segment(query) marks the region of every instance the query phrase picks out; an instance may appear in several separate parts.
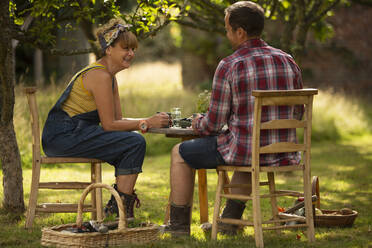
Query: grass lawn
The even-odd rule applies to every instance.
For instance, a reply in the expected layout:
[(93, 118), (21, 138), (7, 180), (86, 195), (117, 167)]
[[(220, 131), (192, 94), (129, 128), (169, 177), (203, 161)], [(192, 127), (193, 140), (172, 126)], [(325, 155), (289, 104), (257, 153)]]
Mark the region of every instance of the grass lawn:
[[(266, 247), (372, 247), (372, 213), (371, 209), (372, 201), (372, 189), (371, 185), (372, 177), (372, 139), (369, 135), (338, 143), (328, 142), (313, 143), (312, 152), (312, 175), (318, 175), (320, 180), (321, 209), (337, 209), (348, 207), (358, 211), (359, 215), (352, 228), (316, 228), (316, 243), (308, 244), (305, 236), (301, 230), (284, 231), (279, 235), (273, 231), (264, 231), (264, 240)], [(163, 217), (169, 191), (169, 155), (164, 155), (147, 157), (144, 164), (144, 173), (140, 175), (136, 188), (142, 203), (142, 207), (136, 210), (136, 217), (143, 221), (149, 220), (154, 223), (162, 224)], [(17, 221), (12, 220), (12, 216), (1, 213), (0, 218), (0, 247), (40, 247), (41, 228), (75, 221), (75, 214), (43, 214), (37, 217), (31, 233), (23, 229), (24, 219)], [(163, 236), (159, 242), (138, 247), (254, 247), (253, 229), (249, 227), (239, 236), (232, 238), (225, 236), (220, 236), (217, 242), (210, 240), (209, 234), (205, 235), (199, 227), (199, 219), (197, 190), (195, 191), (192, 224), (192, 237), (189, 239), (171, 240), (169, 236)], [(72, 168), (55, 167), (43, 170), (42, 179), (51, 181), (56, 174), (61, 178), (89, 178), (89, 166), (82, 165)], [(40, 199), (47, 202), (55, 202), (62, 201), (77, 202), (81, 194), (62, 191), (57, 195), (47, 191), (42, 191)], [(213, 204), (217, 177), (214, 171), (208, 171), (209, 222), (212, 221)], [(298, 174), (278, 175), (278, 185), (289, 184), (290, 189), (298, 189), (295, 183)], [(103, 181), (110, 185), (113, 181), (113, 168), (106, 163), (103, 167)], [(28, 200), (31, 174), (31, 169), (24, 169), (24, 178), (25, 199)], [(267, 217), (270, 212), (269, 203), (263, 200), (262, 207)], [(293, 199), (288, 199), (281, 202), (282, 206), (289, 207), (292, 203)], [(105, 203), (110, 195), (104, 191)], [(245, 217), (249, 217), (250, 206), (246, 210)], [(301, 237), (298, 241), (296, 237), (298, 233)], [(85, 219), (89, 220), (89, 215), (85, 215)]]

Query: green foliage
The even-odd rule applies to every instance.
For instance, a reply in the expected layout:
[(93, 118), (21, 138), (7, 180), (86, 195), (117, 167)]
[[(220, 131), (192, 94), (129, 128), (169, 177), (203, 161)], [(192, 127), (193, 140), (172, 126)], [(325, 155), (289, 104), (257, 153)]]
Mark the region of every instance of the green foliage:
[(76, 28), (83, 23), (86, 24), (96, 25), (104, 23), (114, 17), (121, 17), (128, 23), (133, 24), (133, 31), (141, 38), (145, 38), (149, 36), (154, 36), (157, 32), (171, 21), (176, 20), (184, 14), (183, 5), (174, 0), (138, 0), (136, 9), (131, 13), (125, 13), (126, 4), (121, 4), (115, 0), (84, 0), (80, 1), (76, 0), (46, 0), (30, 1), (28, 6), (23, 9), (17, 9), (14, 0), (10, 0), (10, 14), (13, 19), (15, 24), (19, 25), (23, 24), (24, 20), (27, 16), (33, 16), (33, 21), (29, 29), (26, 34), (28, 37), (26, 40), (43, 49), (49, 49), (54, 48), (56, 41), (56, 33), (57, 29), (71, 30)]
[[(252, 0), (262, 6), (264, 10), (266, 18), (272, 21), (280, 23), (280, 33), (281, 39), (278, 47), (290, 53), (300, 56), (306, 48), (306, 40), (308, 31), (312, 31), (317, 39), (324, 41), (333, 35), (332, 27), (327, 21), (326, 17), (330, 16), (332, 12), (338, 5), (351, 3), (351, 0), (329, 0), (293, 1), (283, 0), (279, 1), (275, 0)], [(190, 0), (190, 8), (186, 18), (178, 20), (180, 24), (197, 29), (203, 30), (208, 32), (213, 42), (213, 33), (218, 33), (225, 36), (224, 19), (224, 10), (227, 6), (236, 1), (224, 0), (205, 0), (201, 1), (197, 0)], [(198, 49), (191, 50), (197, 53), (204, 49)], [(206, 56), (211, 53), (205, 52)], [(267, 41), (271, 44), (271, 39)]]
[(17, 9), (16, 3), (12, 1), (10, 1), (9, 4), (9, 13), (11, 18), (13, 18), (15, 24), (18, 25), (22, 25), (24, 22), (23, 18), (21, 18), (17, 17), (15, 13), (16, 13)]
[(138, 4), (136, 10), (132, 14), (128, 15), (122, 15), (123, 20), (124, 19), (129, 23), (133, 24), (133, 31), (140, 37), (144, 38), (150, 36), (154, 36), (158, 30), (167, 25), (171, 21), (177, 20), (183, 13), (182, 5), (178, 4), (178, 1), (170, 0), (137, 0)]
[(210, 102), (211, 96), (211, 92), (207, 90), (204, 90), (203, 92), (198, 95), (198, 97), (196, 105), (197, 113), (206, 113), (208, 110)]
[(328, 40), (333, 37), (334, 33), (333, 27), (328, 23), (323, 20), (317, 23), (315, 23), (312, 25), (312, 29), (314, 32), (316, 40), (317, 39), (322, 42), (324, 42)]

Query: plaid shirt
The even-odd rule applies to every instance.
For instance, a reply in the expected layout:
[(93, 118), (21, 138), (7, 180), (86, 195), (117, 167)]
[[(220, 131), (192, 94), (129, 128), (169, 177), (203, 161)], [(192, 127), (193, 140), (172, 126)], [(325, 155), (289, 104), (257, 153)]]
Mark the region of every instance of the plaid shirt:
[[(223, 59), (219, 64), (214, 75), (211, 98), (209, 109), (205, 116), (196, 121), (195, 130), (201, 135), (214, 135), (218, 133), (217, 148), (227, 164), (244, 165), (251, 165), (252, 136), (253, 124), (254, 98), (251, 94), (252, 90), (282, 90), (302, 88), (301, 71), (291, 56), (278, 49), (268, 46), (262, 39), (252, 39), (241, 44), (233, 54)], [(301, 118), (304, 110), (299, 106), (294, 107), (284, 106), (279, 107), (271, 106), (262, 108), (262, 123), (274, 119)], [(264, 146), (276, 142), (296, 142), (296, 129), (280, 129), (278, 130), (261, 130), (260, 146)], [(281, 153), (277, 154), (261, 154), (260, 165), (281, 165), (299, 163), (300, 159), (300, 153)], [(228, 129), (221, 133), (222, 127), (226, 124)]]

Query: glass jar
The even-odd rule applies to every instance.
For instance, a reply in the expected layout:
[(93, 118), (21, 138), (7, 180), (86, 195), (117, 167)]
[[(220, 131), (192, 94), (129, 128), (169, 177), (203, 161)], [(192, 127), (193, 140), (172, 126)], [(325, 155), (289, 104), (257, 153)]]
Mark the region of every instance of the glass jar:
[(181, 108), (177, 107), (175, 107), (171, 109), (172, 126), (175, 127), (180, 127), (180, 123), (179, 122), (181, 118)]

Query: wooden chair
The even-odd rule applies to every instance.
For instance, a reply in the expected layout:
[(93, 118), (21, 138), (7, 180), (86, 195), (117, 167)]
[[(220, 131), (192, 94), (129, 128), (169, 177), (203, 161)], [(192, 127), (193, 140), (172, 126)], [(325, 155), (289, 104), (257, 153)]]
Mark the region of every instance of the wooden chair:
[[(309, 242), (315, 241), (312, 205), (312, 198), (310, 162), (312, 110), (313, 96), (318, 93), (317, 89), (304, 89), (302, 90), (292, 90), (274, 91), (256, 90), (251, 93), (255, 97), (254, 114), (254, 122), (252, 140), (252, 166), (232, 166), (226, 165), (217, 167), (218, 173), (218, 180), (214, 211), (212, 229), (212, 239), (217, 239), (218, 222), (240, 225), (254, 226), (255, 242), (257, 247), (264, 247), (262, 229), (275, 230), (285, 228), (293, 228), (306, 227)], [(283, 129), (286, 128), (304, 128), (304, 144), (299, 144), (288, 142), (281, 142), (260, 147), (260, 130), (267, 129)], [(221, 198), (245, 200), (252, 200), (253, 210), (253, 221), (220, 218), (220, 212)], [(294, 217), (283, 219), (283, 215), (278, 213), (277, 200), (278, 196), (304, 196), (305, 202), (305, 206), (306, 222), (294, 225), (279, 225), (284, 222), (293, 221), (298, 220), (304, 222), (304, 217)], [(262, 106), (298, 105), (302, 103), (305, 107), (304, 120), (284, 119), (272, 120), (267, 122), (261, 123), (261, 118)], [(302, 151), (302, 163), (298, 165), (293, 165), (274, 167), (260, 167), (259, 160), (260, 154), (271, 153), (295, 152)], [(303, 181), (304, 193), (294, 191), (284, 190), (276, 190), (275, 186), (274, 173), (280, 172), (299, 171), (303, 171)], [(239, 185), (235, 185), (230, 183), (226, 180), (228, 171), (232, 171), (251, 172), (252, 178), (252, 192), (251, 196), (231, 194), (221, 191), (235, 187), (247, 187), (247, 184)], [(260, 198), (270, 198), (273, 218), (266, 221), (262, 221), (260, 202)], [(269, 194), (260, 194), (259, 185), (269, 185)], [(268, 181), (260, 182), (260, 173), (267, 173)], [(262, 227), (263, 223), (268, 226)]]
[[(49, 157), (41, 156), (40, 144), (40, 140), (39, 117), (36, 99), (36, 93), (37, 89), (34, 86), (23, 89), (27, 97), (31, 116), (31, 123), (33, 143), (32, 148), (32, 180), (25, 228), (31, 228), (35, 217), (35, 214), (39, 212), (52, 213), (77, 212), (77, 204), (59, 203), (43, 203), (37, 206), (37, 200), (39, 189), (44, 189), (63, 190), (72, 189), (76, 190), (85, 188), (92, 183), (102, 183), (101, 164), (103, 161), (97, 159), (85, 158), (61, 157)], [(40, 172), (42, 164), (55, 164), (58, 163), (91, 163), (91, 182), (40, 182)], [(97, 189), (91, 194), (92, 204), (84, 206), (84, 212), (92, 212), (92, 219), (102, 219), (102, 194), (100, 189)]]

